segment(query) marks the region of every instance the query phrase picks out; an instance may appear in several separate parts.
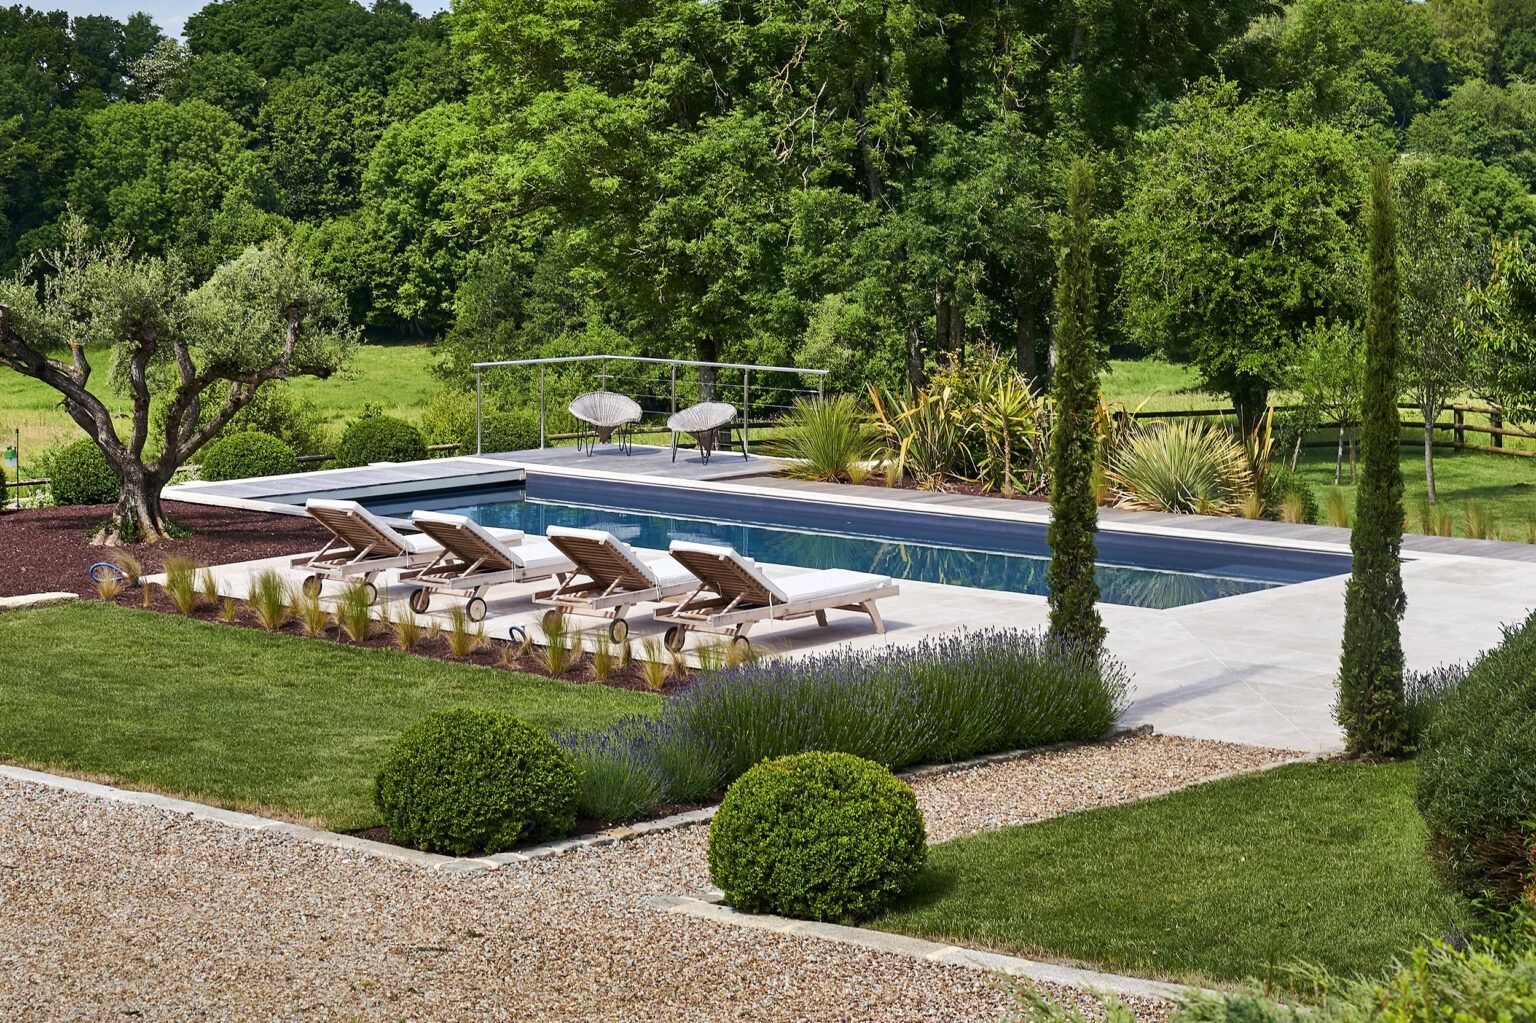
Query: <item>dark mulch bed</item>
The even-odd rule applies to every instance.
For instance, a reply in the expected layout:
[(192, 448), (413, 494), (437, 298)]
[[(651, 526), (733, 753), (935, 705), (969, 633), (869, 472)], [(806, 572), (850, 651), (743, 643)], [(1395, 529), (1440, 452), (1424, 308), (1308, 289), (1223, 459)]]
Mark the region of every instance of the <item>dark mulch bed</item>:
[[(486, 668), (554, 678), (566, 682), (599, 684), (632, 691), (655, 692), (669, 696), (680, 694), (692, 684), (691, 676), (676, 678), (669, 675), (661, 690), (652, 690), (637, 663), (617, 670), (606, 679), (599, 680), (593, 675), (589, 656), (556, 676), (550, 673), (537, 649), (526, 655), (517, 654), (518, 648), (502, 639), (487, 638), (483, 645), (462, 658), (452, 654), (446, 628), (434, 638), (424, 629), (420, 641), (407, 652), (412, 655)], [(375, 620), (371, 635), (364, 641), (351, 640), (333, 621), (320, 636), (306, 637), (314, 641), (377, 649), (395, 647), (391, 627)], [(114, 599), (122, 607), (169, 614), (182, 614), (171, 599), (161, 588), (151, 585), (147, 604), (142, 589), (126, 589)], [(222, 609), (204, 604), (189, 613), (189, 617), (227, 627), (262, 629), (254, 613), (243, 602), (235, 601), (236, 620), (232, 623), (223, 622)], [(282, 635), (304, 636), (302, 626), (294, 619), (276, 631)], [(96, 589), (91, 585), (89, 597), (97, 598)]]
[(73, 592), (83, 595), (96, 594), (86, 572), (94, 562), (111, 560), (113, 553), (126, 552), (138, 560), (147, 574), (159, 573), (167, 556), (180, 555), (204, 564), (220, 564), (300, 553), (318, 548), (326, 540), (323, 530), (303, 517), (167, 502), (166, 510), (171, 519), (190, 534), (180, 539), (120, 548), (90, 546), (89, 537), (112, 513), (112, 505), (27, 509), (0, 515), (0, 563), (6, 567), (0, 574), (0, 597), (43, 592)]
[[(972, 496), (1010, 499), (998, 491), (985, 489), (982, 484), (967, 481), (947, 480), (941, 484), (925, 488), (911, 478), (904, 478), (891, 487), (887, 487), (883, 479), (872, 474), (862, 485), (874, 489), (927, 490), (939, 493), (951, 493)], [(1011, 499), (1026, 502), (1043, 503), (1049, 500), (1048, 494), (1039, 493), (1016, 493)]]

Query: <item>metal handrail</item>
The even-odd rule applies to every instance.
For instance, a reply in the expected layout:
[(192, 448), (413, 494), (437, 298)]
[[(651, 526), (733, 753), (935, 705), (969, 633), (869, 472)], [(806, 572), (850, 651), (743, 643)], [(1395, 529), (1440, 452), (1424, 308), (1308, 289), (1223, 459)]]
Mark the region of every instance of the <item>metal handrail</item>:
[(475, 372), (476, 418), (476, 454), (483, 454), (483, 374), (486, 369), (539, 366), (539, 401), (540, 449), (546, 446), (546, 408), (545, 369), (548, 365), (596, 361), (604, 363), (602, 378), (606, 387), (608, 362), (617, 361), (669, 366), (671, 370), (671, 409), (676, 412), (677, 367), (684, 367), (738, 370), (743, 371), (742, 390), (743, 404), (741, 409), (743, 455), (749, 454), (750, 420), (750, 376), (753, 371), (787, 373), (817, 377), (817, 397), (824, 396), (825, 378), (831, 370), (799, 367), (789, 367), (607, 354), (583, 355), (475, 362), (471, 364)]

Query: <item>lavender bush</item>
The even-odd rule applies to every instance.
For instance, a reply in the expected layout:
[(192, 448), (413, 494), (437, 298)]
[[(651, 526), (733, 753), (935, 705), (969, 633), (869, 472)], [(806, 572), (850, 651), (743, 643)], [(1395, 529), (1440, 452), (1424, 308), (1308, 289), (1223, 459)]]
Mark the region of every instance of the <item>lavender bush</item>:
[(1416, 747), (1429, 723), (1438, 712), (1443, 702), (1467, 675), (1470, 666), (1466, 664), (1447, 664), (1426, 671), (1408, 672), (1405, 676), (1404, 694), (1409, 744)]
[(599, 732), (567, 736), (560, 740), (577, 758), (583, 774), (582, 814), (618, 821), (613, 811), (632, 806), (639, 817), (645, 796), (659, 780), (667, 801), (692, 802), (703, 800), (762, 760), (813, 750), (848, 753), (897, 769), (921, 763), (947, 762), (1000, 750), (1095, 738), (1107, 732), (1124, 706), (1129, 678), (1119, 663), (1018, 630), (988, 630), (929, 640), (912, 647), (834, 652), (797, 660), (765, 660), (715, 671), (665, 706), (657, 718), (629, 718)]

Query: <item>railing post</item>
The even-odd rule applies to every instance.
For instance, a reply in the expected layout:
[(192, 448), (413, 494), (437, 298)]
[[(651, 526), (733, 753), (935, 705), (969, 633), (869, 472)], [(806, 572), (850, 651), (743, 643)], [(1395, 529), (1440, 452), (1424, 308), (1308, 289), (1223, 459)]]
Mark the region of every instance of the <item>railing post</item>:
[(676, 415), (677, 410), (677, 367), (674, 361), (670, 366), (670, 414)]
[(825, 380), (826, 378), (824, 374), (818, 374), (816, 378), (818, 386), (817, 391), (819, 401), (825, 398), (824, 392)]
[(743, 424), (742, 441), (744, 458), (749, 454), (750, 416), (749, 412), (750, 404), (750, 394), (749, 387), (751, 369), (743, 370), (743, 399), (742, 418)]
[(606, 380), (606, 360), (603, 360), (600, 364), (600, 389), (605, 390), (607, 389)]
[(546, 448), (545, 407), (545, 367), (541, 364), (539, 374), (539, 410), (540, 432), (540, 449)]
[(476, 455), (482, 454), (482, 410), (483, 406), (482, 391), (482, 380), (483, 372), (477, 368), (476, 373)]

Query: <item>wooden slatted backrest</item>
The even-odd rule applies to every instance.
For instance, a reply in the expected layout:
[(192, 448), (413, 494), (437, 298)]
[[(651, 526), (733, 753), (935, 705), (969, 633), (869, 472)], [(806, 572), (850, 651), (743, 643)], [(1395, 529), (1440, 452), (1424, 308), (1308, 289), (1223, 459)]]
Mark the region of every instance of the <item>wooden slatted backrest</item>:
[(548, 540), (575, 564), (581, 573), (588, 576), (600, 586), (620, 588), (631, 591), (649, 589), (658, 585), (656, 577), (627, 544), (607, 532), (551, 526), (547, 531)]
[(322, 499), (311, 499), (305, 503), (308, 514), (339, 539), (346, 543), (355, 551), (371, 548), (371, 553), (381, 557), (398, 557), (410, 553), (409, 547), (397, 532), (357, 502)]
[(471, 564), (479, 560), (484, 571), (517, 571), (524, 567), (523, 563), (512, 550), (482, 529), (478, 524), (468, 517), (436, 512), (418, 511), (413, 513), (412, 519), (416, 527), (464, 563)]
[(787, 596), (765, 576), (754, 563), (730, 547), (675, 541), (670, 546), (670, 555), (706, 584), (709, 589), (728, 599), (739, 599), (754, 604), (787, 603)]

